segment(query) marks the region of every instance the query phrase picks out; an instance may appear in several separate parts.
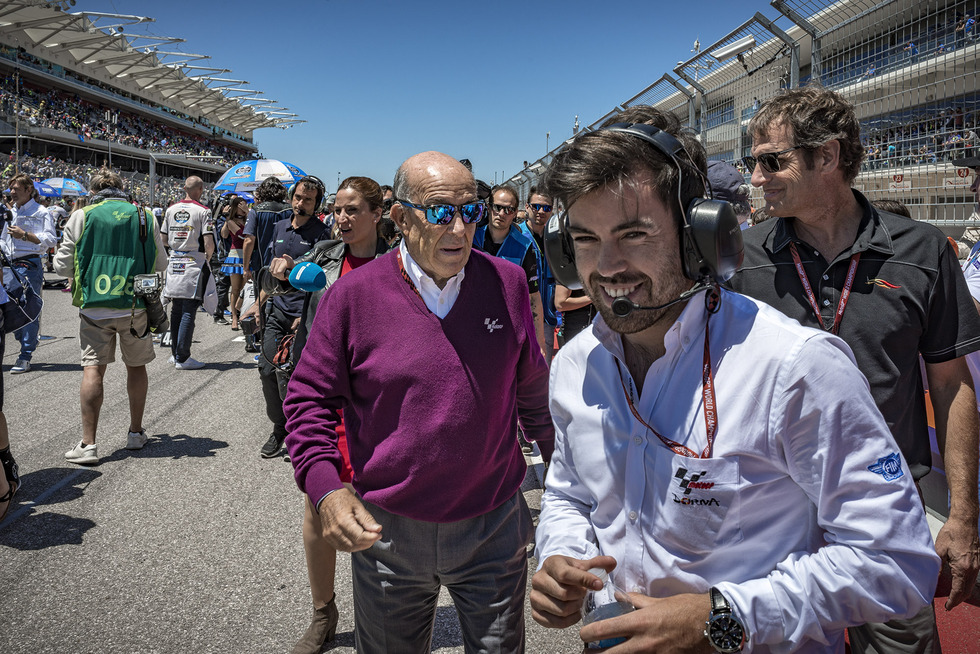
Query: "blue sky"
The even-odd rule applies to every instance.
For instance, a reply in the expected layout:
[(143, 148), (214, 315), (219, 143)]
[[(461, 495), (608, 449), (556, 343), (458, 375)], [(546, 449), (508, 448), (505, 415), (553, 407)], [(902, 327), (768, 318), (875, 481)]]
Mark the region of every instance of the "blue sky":
[[(306, 0), (299, 2), (184, 0), (79, 0), (74, 10), (101, 11), (154, 17), (156, 22), (131, 28), (127, 32), (182, 37), (187, 42), (160, 49), (211, 55), (202, 65), (233, 69), (222, 77), (242, 79), (308, 121), (286, 130), (262, 128), (254, 137), (264, 156), (287, 160), (320, 177), (334, 190), (339, 176), (365, 175), (390, 185), (397, 167), (405, 158), (427, 149), (471, 159), (476, 176), (490, 183), (518, 173), (524, 161), (544, 156), (548, 131), (551, 146), (571, 136), (575, 115), (586, 126), (672, 69), (677, 61), (689, 59), (695, 38), (707, 47), (759, 12), (773, 19), (780, 15), (763, 0), (685, 2), (550, 0), (471, 2), (464, 0)], [(691, 15), (678, 21), (682, 7)]]

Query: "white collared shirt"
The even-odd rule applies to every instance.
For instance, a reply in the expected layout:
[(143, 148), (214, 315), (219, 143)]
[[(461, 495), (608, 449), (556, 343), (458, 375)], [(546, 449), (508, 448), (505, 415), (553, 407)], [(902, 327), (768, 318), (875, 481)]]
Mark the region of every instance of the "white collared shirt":
[(403, 239), (399, 246), (405, 270), (420, 294), (424, 302), (431, 312), (441, 319), (446, 317), (459, 296), (460, 288), (465, 275), (465, 269), (461, 269), (459, 273), (449, 279), (444, 288), (440, 289), (431, 277), (424, 272), (411, 256)]
[[(621, 337), (600, 318), (558, 353), (551, 368), (550, 408), (556, 427), (556, 447), (547, 480), (536, 538), (538, 561), (560, 554), (584, 560), (601, 553), (617, 558), (611, 580), (624, 589), (660, 598), (719, 587), (749, 632), (752, 651), (842, 651), (844, 626), (911, 615), (931, 601), (939, 566), (922, 507), (905, 463), (845, 342), (833, 335), (801, 326), (761, 302), (723, 290), (720, 308), (710, 319), (710, 355), (714, 379), (718, 427), (711, 458), (701, 459), (675, 454), (631, 414), (624, 388), (636, 387), (626, 366)], [(700, 453), (707, 443), (701, 388), (706, 312), (701, 295), (691, 300), (665, 336), (665, 354), (650, 366), (635, 405), (640, 416), (662, 435)], [(888, 462), (898, 460), (901, 476), (881, 474)]]
[(53, 219), (48, 210), (32, 199), (22, 206), (16, 206), (13, 211), (13, 225), (22, 228), (26, 232), (35, 234), (40, 242), (36, 244), (31, 241), (16, 239), (12, 238), (5, 223), (0, 234), (5, 251), (11, 259), (42, 254), (51, 248), (55, 247), (57, 240)]

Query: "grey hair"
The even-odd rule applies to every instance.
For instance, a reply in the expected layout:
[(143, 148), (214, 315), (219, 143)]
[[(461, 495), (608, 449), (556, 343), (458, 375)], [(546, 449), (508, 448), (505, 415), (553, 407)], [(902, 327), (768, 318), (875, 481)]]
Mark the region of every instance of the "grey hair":
[(408, 172), (404, 163), (397, 169), (393, 184), (393, 193), (394, 197), (406, 200), (411, 200), (411, 195), (412, 189), (408, 180)]

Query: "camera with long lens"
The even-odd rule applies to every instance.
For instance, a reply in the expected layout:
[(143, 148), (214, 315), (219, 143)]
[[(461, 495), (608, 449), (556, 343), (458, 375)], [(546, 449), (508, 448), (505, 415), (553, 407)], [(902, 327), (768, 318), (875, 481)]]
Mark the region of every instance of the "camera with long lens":
[(143, 299), (147, 314), (148, 323), (150, 332), (156, 334), (165, 332), (169, 330), (169, 321), (161, 300), (162, 282), (160, 273), (134, 275), (134, 294)]
[(13, 214), (9, 208), (4, 203), (0, 202), (0, 222), (6, 223), (8, 225), (12, 224), (13, 218)]

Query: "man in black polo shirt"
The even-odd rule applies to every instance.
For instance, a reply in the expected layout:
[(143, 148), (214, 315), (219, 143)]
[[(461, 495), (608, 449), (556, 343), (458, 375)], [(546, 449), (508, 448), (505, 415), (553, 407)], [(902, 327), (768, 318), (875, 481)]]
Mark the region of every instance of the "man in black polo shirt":
[[(259, 370), (267, 414), (273, 425), (273, 431), (261, 449), (262, 458), (276, 457), (281, 451), (286, 432), (282, 403), (289, 374), (278, 368), (271, 362), (284, 336), (294, 333), (300, 323), (305, 295), (301, 293), (278, 295), (270, 298), (262, 291), (257, 304), (263, 307), (264, 325), (262, 340), (262, 351), (259, 357)], [(272, 229), (271, 244), (271, 258), (287, 255), (295, 259), (309, 252), (317, 241), (329, 238), (329, 228), (314, 217), (324, 194), (322, 183), (316, 177), (306, 177), (297, 182), (291, 197), (292, 217), (277, 222)]]
[[(744, 233), (745, 257), (742, 269), (730, 282), (733, 289), (766, 302), (805, 325), (835, 332), (849, 344), (916, 481), (930, 471), (931, 457), (919, 357), (924, 359), (935, 416), (936, 432), (944, 458), (951, 497), (950, 517), (937, 536), (936, 551), (951, 566), (953, 579), (947, 610), (969, 597), (978, 572), (977, 493), (978, 416), (972, 384), (964, 355), (980, 349), (980, 322), (953, 251), (937, 228), (874, 209), (863, 195), (851, 188), (863, 158), (859, 125), (852, 106), (830, 90), (808, 87), (785, 92), (764, 104), (748, 126), (753, 138), (752, 155), (742, 160), (752, 172), (752, 185), (763, 188), (766, 212), (777, 218)], [(939, 650), (931, 605), (913, 619), (850, 629), (851, 651), (923, 652)]]
[(248, 214), (243, 232), (244, 243), (243, 247), (244, 273), (246, 280), (250, 280), (253, 273), (268, 265), (272, 259), (271, 246), (272, 230), (276, 223), (292, 216), (292, 210), (287, 202), (287, 190), (280, 180), (274, 177), (269, 177), (262, 182), (254, 193), (255, 203)]

